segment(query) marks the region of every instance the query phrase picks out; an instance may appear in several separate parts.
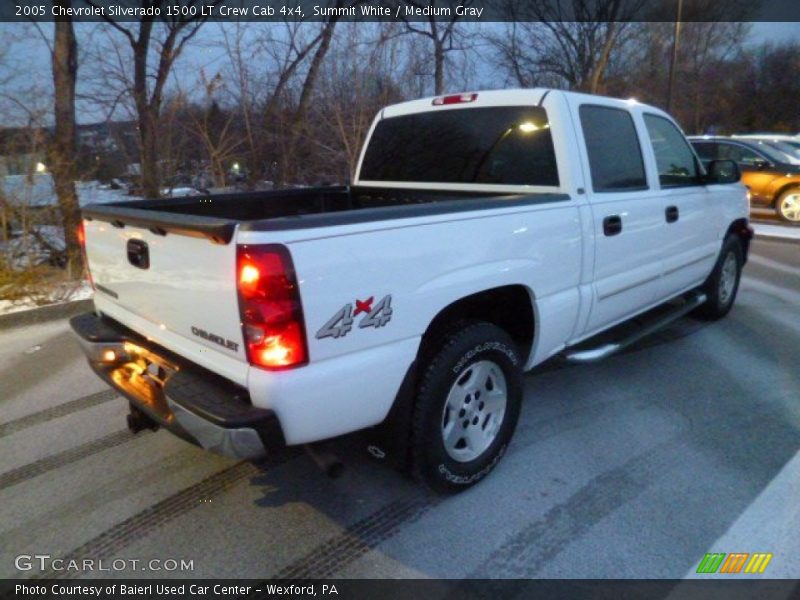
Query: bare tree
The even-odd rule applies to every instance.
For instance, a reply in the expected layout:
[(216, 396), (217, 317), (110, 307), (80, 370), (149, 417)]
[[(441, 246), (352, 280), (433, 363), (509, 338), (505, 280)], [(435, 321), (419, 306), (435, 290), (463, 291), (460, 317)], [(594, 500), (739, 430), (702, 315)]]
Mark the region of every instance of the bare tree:
[[(415, 9), (423, 10), (427, 9), (431, 14), (427, 17), (427, 21), (418, 22), (408, 18), (404, 18), (405, 26), (408, 33), (424, 36), (429, 39), (433, 47), (434, 79), (434, 94), (439, 95), (443, 93), (445, 88), (445, 65), (447, 54), (456, 51), (464, 51), (466, 48), (458, 27), (461, 17), (454, 13), (446, 20), (438, 19), (435, 13), (437, 8), (453, 8), (453, 2), (439, 2), (437, 7), (437, 0), (430, 0), (426, 3), (415, 0), (403, 0), (403, 3)], [(458, 3), (462, 6), (469, 6), (472, 0), (466, 0)]]
[[(340, 18), (334, 15), (328, 18), (324, 23), (319, 35), (319, 42), (310, 60), (309, 66), (302, 84), (298, 101), (289, 122), (288, 137), (283, 156), (281, 174), (281, 181), (286, 181), (293, 176), (296, 171), (295, 166), (297, 145), (300, 137), (308, 126), (306, 119), (313, 93), (318, 80), (323, 62), (330, 48), (335, 28)], [(335, 6), (340, 9), (344, 4), (342, 0), (335, 0)]]
[[(731, 0), (724, 5), (708, 0), (684, 0), (682, 14), (686, 21), (681, 24), (681, 33), (674, 66), (675, 85), (670, 110), (689, 131), (702, 132), (708, 127), (726, 120), (728, 108), (735, 104), (732, 89), (734, 82), (744, 75), (731, 65), (738, 62), (749, 28), (746, 21), (750, 6), (743, 0)], [(628, 27), (626, 43), (607, 72), (607, 93), (619, 96), (634, 96), (646, 102), (665, 106), (669, 97), (669, 57), (675, 47), (675, 25), (667, 20), (676, 16), (674, 3), (664, 1), (660, 11), (651, 16), (666, 21), (633, 23)]]
[(226, 95), (224, 80), (220, 72), (209, 78), (201, 68), (200, 81), (202, 88), (202, 105), (189, 105), (186, 101), (187, 95), (180, 95), (185, 109), (180, 113), (183, 125), (188, 131), (191, 139), (197, 141), (202, 149), (203, 162), (207, 163), (213, 187), (224, 187), (228, 185), (228, 175), (233, 165), (237, 163), (237, 158), (246, 144), (239, 125), (242, 121), (234, 110), (231, 110), (223, 105)]
[(504, 6), (509, 21), (503, 34), (490, 36), (489, 41), (495, 49), (497, 66), (505, 71), (509, 77), (521, 86), (545, 85), (585, 91), (593, 93), (600, 91), (605, 73), (628, 25), (628, 21), (640, 11), (644, 4), (643, 0), (570, 0), (566, 2), (553, 2), (549, 0), (509, 0)]
[(738, 22), (693, 22), (684, 24), (682, 34), (683, 41), (681, 52), (677, 55), (683, 60), (677, 67), (678, 72), (683, 74), (685, 98), (690, 100), (690, 106), (683, 106), (683, 113), (690, 112), (685, 121), (696, 132), (702, 131), (707, 124), (705, 121), (708, 115), (709, 102), (707, 101), (708, 81), (718, 75), (728, 60), (734, 58), (740, 50), (749, 29), (749, 24)]
[[(16, 285), (36, 285), (40, 265), (63, 265), (65, 254), (63, 245), (57, 237), (50, 234), (52, 227), (62, 228), (65, 213), (54, 198), (51, 176), (46, 171), (46, 164), (51, 163), (52, 157), (49, 153), (53, 146), (52, 129), (54, 109), (53, 88), (47, 78), (31, 77), (31, 65), (20, 61), (18, 52), (32, 52), (31, 42), (43, 41), (51, 59), (54, 51), (53, 38), (35, 24), (25, 25), (15, 24), (14, 31), (2, 31), (3, 43), (0, 51), (0, 112), (3, 116), (2, 146), (0, 150), (0, 216), (4, 257), (0, 262), (0, 275), (7, 281), (12, 281), (11, 292)], [(65, 235), (76, 237), (77, 219), (74, 226), (67, 225)], [(0, 294), (5, 297), (10, 288), (1, 286)], [(50, 71), (53, 77), (57, 77), (57, 71)]]
[[(205, 22), (210, 11), (198, 11), (197, 15), (171, 17), (142, 16), (136, 25), (125, 26), (109, 16), (104, 17), (105, 21), (123, 36), (129, 45), (132, 54), (133, 76), (127, 92), (132, 96), (136, 110), (140, 140), (142, 189), (146, 197), (158, 197), (160, 180), (158, 128), (166, 84), (175, 61), (181, 54), (188, 42), (194, 37)], [(153, 6), (161, 8), (164, 14), (168, 0), (140, 0), (142, 9)], [(197, 7), (201, 4), (200, 0), (189, 0), (184, 6)], [(215, 6), (223, 0), (209, 0), (205, 6)], [(89, 0), (90, 5), (102, 5), (101, 0)], [(155, 57), (155, 64), (150, 61)]]
[[(52, 68), (54, 88), (54, 116), (55, 126), (49, 150), (50, 166), (61, 215), (65, 245), (66, 263), (69, 275), (77, 271), (81, 258), (78, 230), (81, 220), (79, 202), (75, 186), (76, 174), (76, 134), (75, 95), (78, 66), (77, 54), (78, 50), (72, 20), (68, 17), (55, 21), (55, 31), (52, 52)], [(54, 0), (56, 4), (69, 9), (71, 0)]]
[(318, 125), (309, 137), (321, 159), (315, 168), (322, 178), (335, 181), (346, 181), (353, 177), (362, 146), (375, 115), (383, 106), (405, 99), (400, 83), (408, 67), (403, 42), (406, 38), (396, 35), (397, 26), (393, 23), (367, 24), (346, 24), (340, 31), (326, 63), (317, 93), (321, 117), (314, 120)]
[[(298, 142), (307, 127), (306, 118), (315, 87), (319, 79), (322, 65), (330, 47), (335, 29), (340, 17), (334, 14), (320, 24), (289, 22), (262, 24), (241, 24), (222, 28), (223, 46), (228, 56), (230, 75), (225, 75), (226, 85), (240, 113), (247, 149), (250, 184), (255, 185), (267, 176), (276, 184), (280, 185), (291, 180), (296, 174), (295, 156)], [(334, 0), (333, 8), (343, 8), (345, 4), (343, 0)]]

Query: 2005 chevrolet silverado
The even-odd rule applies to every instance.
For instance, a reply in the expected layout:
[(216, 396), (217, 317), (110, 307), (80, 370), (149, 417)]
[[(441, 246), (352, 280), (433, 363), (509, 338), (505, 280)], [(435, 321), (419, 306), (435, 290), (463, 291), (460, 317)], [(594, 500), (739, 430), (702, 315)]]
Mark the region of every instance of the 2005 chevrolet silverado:
[[(261, 457), (275, 444), (304, 444), (379, 425), (389, 441), (375, 453), (400, 452), (420, 480), (442, 493), (463, 489), (485, 477), (504, 454), (518, 421), (523, 393), (523, 373), (557, 353), (579, 362), (608, 355), (650, 330), (691, 311), (711, 320), (724, 316), (733, 304), (751, 236), (746, 195), (735, 163), (715, 160), (705, 170), (675, 122), (661, 110), (638, 103), (553, 90), (532, 89), (468, 93), (418, 100), (387, 107), (375, 118), (352, 185), (97, 205), (83, 209), (85, 249), (95, 289), (95, 311), (71, 321), (94, 370), (131, 402), (131, 426), (160, 425), (207, 449), (245, 458)], [(574, 346), (618, 324), (669, 301), (657, 320), (629, 338), (581, 351)]]

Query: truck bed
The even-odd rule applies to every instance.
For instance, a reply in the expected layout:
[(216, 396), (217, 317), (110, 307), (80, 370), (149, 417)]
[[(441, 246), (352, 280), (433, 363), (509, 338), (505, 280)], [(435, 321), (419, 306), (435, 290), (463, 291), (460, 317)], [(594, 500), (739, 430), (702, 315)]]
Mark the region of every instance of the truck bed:
[(523, 204), (561, 201), (569, 198), (563, 194), (517, 194), (390, 188), (337, 186), (199, 196), (90, 205), (83, 208), (84, 218), (108, 222), (117, 227), (128, 225), (148, 228), (156, 234), (173, 233), (208, 238), (217, 243), (229, 243), (238, 224), (244, 230), (278, 230), (319, 227), (462, 211), (515, 206)]

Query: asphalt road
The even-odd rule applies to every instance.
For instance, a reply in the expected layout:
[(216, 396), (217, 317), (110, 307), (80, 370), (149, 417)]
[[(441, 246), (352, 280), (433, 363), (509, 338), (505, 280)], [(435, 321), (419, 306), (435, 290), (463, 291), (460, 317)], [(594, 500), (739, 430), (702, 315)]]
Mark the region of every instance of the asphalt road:
[[(44, 571), (49, 576), (316, 577), (683, 577), (692, 573), (706, 552), (773, 552), (767, 573), (774, 577), (800, 577), (800, 509), (797, 501), (800, 484), (800, 244), (756, 241), (736, 306), (727, 319), (710, 325), (686, 318), (616, 357), (590, 366), (565, 366), (556, 360), (528, 375), (522, 418), (509, 453), (489, 479), (466, 493), (445, 500), (428, 496), (406, 478), (353, 449), (352, 440), (339, 445), (347, 466), (341, 478), (330, 480), (301, 451), (289, 450), (256, 466), (208, 454), (164, 432), (130, 435), (125, 428), (126, 403), (109, 391), (87, 367), (64, 320), (0, 332), (0, 577), (38, 577), (40, 569), (17, 570), (14, 557), (31, 553), (74, 559), (143, 561), (118, 572)], [(151, 559), (193, 561), (191, 571), (138, 570)]]

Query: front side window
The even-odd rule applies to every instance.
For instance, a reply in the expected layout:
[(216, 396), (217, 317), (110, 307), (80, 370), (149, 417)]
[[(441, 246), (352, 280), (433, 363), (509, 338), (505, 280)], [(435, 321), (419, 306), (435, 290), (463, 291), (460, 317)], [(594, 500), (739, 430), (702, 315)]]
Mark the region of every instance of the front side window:
[(637, 134), (630, 112), (621, 109), (592, 105), (582, 105), (579, 110), (580, 118), (590, 165), (592, 183), (594, 192), (606, 192), (641, 190), (647, 188), (644, 165)]
[(718, 160), (719, 156), (719, 149), (717, 144), (713, 142), (703, 142), (693, 141), (692, 144), (699, 157), (704, 161)]
[(776, 141), (772, 142), (764, 142), (768, 147), (790, 157), (796, 158), (800, 158), (800, 146), (793, 146), (792, 144), (782, 141)]
[(497, 106), (492, 107), (438, 110), (382, 119), (376, 126), (369, 141), (359, 176), (361, 180), (372, 181), (446, 183), (470, 183), (516, 185), (559, 186), (559, 179), (552, 137), (545, 109), (538, 107)]
[(689, 145), (679, 130), (668, 120), (660, 116), (645, 114), (644, 119), (655, 156), (661, 186), (666, 187), (696, 185), (699, 180), (699, 174), (696, 158)]

